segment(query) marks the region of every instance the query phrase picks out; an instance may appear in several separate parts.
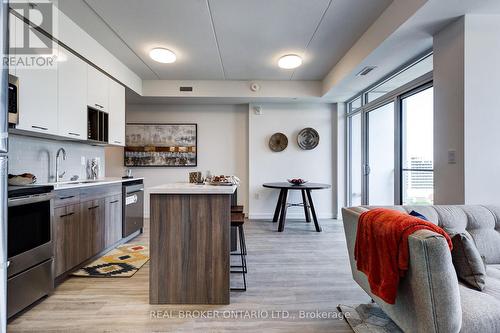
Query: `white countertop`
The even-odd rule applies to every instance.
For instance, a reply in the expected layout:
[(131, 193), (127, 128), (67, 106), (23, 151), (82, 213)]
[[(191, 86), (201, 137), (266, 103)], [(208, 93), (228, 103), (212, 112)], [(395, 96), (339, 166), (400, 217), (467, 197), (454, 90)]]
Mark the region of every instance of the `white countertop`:
[(61, 181), (58, 183), (36, 183), (32, 185), (50, 185), (54, 187), (54, 190), (60, 190), (78, 188), (94, 186), (115, 184), (120, 183), (137, 180), (142, 180), (145, 178), (130, 178), (124, 179), (117, 177), (107, 177), (94, 180), (83, 180), (85, 179), (74, 181)]
[(145, 191), (149, 194), (233, 194), (237, 187), (236, 185), (228, 186), (199, 185), (195, 184), (187, 183), (170, 183), (156, 186), (149, 188)]

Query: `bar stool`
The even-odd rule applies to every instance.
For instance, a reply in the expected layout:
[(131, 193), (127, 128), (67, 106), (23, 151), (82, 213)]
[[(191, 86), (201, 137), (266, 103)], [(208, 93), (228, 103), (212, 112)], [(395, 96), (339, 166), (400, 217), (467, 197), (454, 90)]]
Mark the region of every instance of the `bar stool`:
[(246, 258), (247, 251), (246, 250), (246, 246), (243, 226), (244, 224), (244, 215), (242, 206), (233, 206), (231, 214), (231, 226), (236, 227), (238, 231), (239, 245), (239, 253), (231, 253), (232, 255), (236, 255), (240, 256), (241, 261), (241, 265), (231, 265), (230, 273), (237, 273), (242, 274), (243, 282), (243, 288), (230, 288), (231, 291), (246, 291), (247, 287), (246, 280), (247, 267)]

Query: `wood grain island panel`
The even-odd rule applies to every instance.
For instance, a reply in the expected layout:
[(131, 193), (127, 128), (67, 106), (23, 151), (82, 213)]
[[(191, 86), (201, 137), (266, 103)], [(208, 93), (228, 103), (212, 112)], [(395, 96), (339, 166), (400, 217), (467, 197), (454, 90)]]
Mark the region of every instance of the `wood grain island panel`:
[(154, 193), (150, 193), (150, 254), (151, 258), (150, 267), (150, 304), (229, 304), (230, 300), (229, 290), (230, 268), (230, 226), (231, 194), (224, 194)]

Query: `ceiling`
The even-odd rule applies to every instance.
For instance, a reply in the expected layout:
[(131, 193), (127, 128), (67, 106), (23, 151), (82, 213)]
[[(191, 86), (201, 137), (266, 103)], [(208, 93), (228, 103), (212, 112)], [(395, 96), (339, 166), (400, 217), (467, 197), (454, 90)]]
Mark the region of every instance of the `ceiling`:
[[(386, 0), (185, 0), (59, 0), (58, 5), (61, 10), (143, 79), (182, 80), (321, 80), (343, 56), (392, 1)], [(151, 60), (148, 55), (149, 50), (155, 47), (164, 47), (176, 52), (178, 59), (175, 64), (160, 64)], [(303, 65), (295, 70), (284, 70), (277, 67), (278, 57), (289, 53), (297, 53), (305, 59)]]

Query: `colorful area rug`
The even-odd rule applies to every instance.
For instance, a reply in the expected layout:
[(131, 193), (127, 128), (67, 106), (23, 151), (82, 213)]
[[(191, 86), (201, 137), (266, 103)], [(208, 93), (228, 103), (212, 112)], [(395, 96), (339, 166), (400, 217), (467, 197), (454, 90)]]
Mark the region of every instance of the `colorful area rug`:
[(74, 273), (71, 275), (82, 277), (132, 277), (149, 259), (149, 250), (146, 246), (134, 244), (125, 244), (114, 249), (98, 259)]
[(403, 333), (401, 329), (383, 312), (377, 304), (372, 303), (370, 304), (361, 304), (354, 306), (339, 305), (338, 308), (344, 315), (344, 317), (354, 332), (359, 333)]

